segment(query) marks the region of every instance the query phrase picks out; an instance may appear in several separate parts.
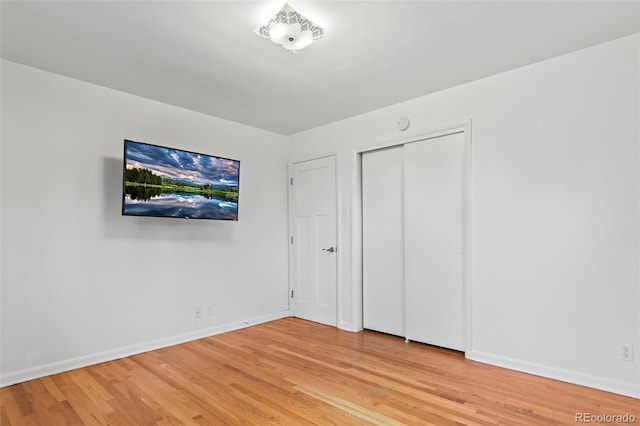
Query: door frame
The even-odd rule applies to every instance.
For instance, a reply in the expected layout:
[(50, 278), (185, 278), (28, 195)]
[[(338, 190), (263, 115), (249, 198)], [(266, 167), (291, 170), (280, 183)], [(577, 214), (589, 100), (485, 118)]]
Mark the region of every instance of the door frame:
[(363, 330), (363, 249), (362, 218), (362, 154), (371, 151), (426, 140), (457, 133), (464, 133), (465, 139), (465, 148), (463, 164), (462, 227), (463, 240), (462, 244), (463, 252), (462, 270), (463, 284), (463, 304), (464, 340), (465, 354), (471, 353), (473, 333), (473, 289), (471, 276), (472, 261), (471, 220), (472, 206), (471, 199), (472, 179), (472, 132), (471, 119), (466, 121), (440, 126), (418, 136), (355, 149), (353, 155), (354, 180), (352, 206), (353, 216), (352, 239), (353, 243), (352, 250), (352, 291), (354, 316), (356, 330)]
[(341, 300), (340, 296), (341, 290), (341, 242), (340, 238), (341, 234), (340, 211), (340, 198), (338, 194), (339, 186), (338, 181), (339, 157), (336, 153), (297, 161), (288, 161), (287, 188), (288, 233), (287, 237), (288, 259), (288, 286), (287, 295), (289, 316), (294, 316), (294, 304), (292, 294), (294, 287), (294, 263), (295, 259), (292, 240), (294, 233), (294, 217), (293, 194), (293, 186), (292, 182), (294, 165), (311, 161), (324, 159), (333, 157), (335, 167), (334, 186), (336, 229), (336, 235), (335, 237), (336, 245), (336, 326), (340, 329), (340, 306)]

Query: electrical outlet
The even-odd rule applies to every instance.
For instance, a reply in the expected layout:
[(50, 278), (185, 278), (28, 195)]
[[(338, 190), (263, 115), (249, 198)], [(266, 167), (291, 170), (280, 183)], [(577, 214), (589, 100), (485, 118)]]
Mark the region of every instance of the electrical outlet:
[(197, 319), (201, 318), (202, 312), (200, 307), (195, 307), (194, 310), (194, 318)]
[(208, 305), (208, 313), (207, 311), (208, 316), (213, 316), (214, 314), (214, 305), (210, 304), (212, 305)]
[(621, 347), (621, 359), (625, 361), (630, 361), (630, 362), (634, 361), (634, 349), (633, 345), (626, 345)]

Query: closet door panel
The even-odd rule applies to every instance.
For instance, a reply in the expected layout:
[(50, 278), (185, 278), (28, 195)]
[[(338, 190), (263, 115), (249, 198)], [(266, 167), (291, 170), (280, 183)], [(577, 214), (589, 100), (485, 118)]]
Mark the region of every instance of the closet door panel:
[(462, 249), (463, 156), (465, 142), (463, 133), (459, 133), (404, 145), (405, 245), (406, 338), (413, 340), (464, 351)]
[(403, 254), (404, 241), (403, 232), (403, 197), (402, 193), (403, 169), (403, 146), (364, 153), (362, 157), (362, 215), (363, 237), (363, 322), (364, 328), (401, 336), (404, 336), (404, 282), (403, 269), (404, 265)]

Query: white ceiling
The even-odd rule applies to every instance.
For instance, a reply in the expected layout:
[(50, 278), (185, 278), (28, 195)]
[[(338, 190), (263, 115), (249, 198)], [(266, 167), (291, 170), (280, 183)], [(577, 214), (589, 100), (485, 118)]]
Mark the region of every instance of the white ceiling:
[(640, 31), (640, 1), (302, 1), (290, 0), (292, 7), (325, 29), (325, 37), (296, 55), (257, 36), (251, 31), (263, 24), (281, 8), (285, 1), (11, 1), (1, 0), (1, 57), (12, 61), (286, 135), (342, 119)]

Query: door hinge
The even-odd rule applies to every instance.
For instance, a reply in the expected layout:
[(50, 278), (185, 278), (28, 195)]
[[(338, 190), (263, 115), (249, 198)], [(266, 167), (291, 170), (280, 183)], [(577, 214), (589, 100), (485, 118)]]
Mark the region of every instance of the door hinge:
[(290, 239), (290, 243), (293, 244), (293, 240), (294, 242), (293, 237), (294, 236), (291, 236)]
[(291, 176), (290, 180), (290, 184), (292, 187), (293, 183), (293, 179)]
[(294, 292), (295, 291), (291, 290), (291, 298), (295, 297), (294, 296)]

